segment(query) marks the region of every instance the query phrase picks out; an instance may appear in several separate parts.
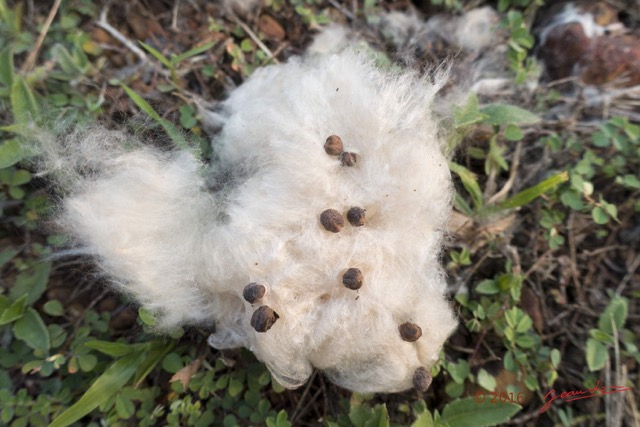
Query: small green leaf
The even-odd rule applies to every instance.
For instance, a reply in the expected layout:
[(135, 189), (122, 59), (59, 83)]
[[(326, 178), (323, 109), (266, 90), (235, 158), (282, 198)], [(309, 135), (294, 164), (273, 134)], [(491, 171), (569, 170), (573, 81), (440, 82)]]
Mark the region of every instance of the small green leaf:
[[(236, 416), (232, 414), (227, 414), (223, 420), (223, 427), (237, 427), (238, 425), (237, 417)], [(270, 426), (269, 426), (271, 419), (267, 419), (267, 425), (268, 427), (276, 427), (276, 424), (272, 422)]]
[(539, 390), (539, 384), (537, 379), (535, 375), (529, 375), (525, 378), (524, 383), (525, 385), (529, 390), (534, 391)]
[(26, 363), (22, 366), (21, 371), (24, 374), (28, 374), (34, 372), (38, 372), (41, 368), (44, 362), (46, 361), (40, 360), (33, 360)]
[(454, 124), (455, 128), (459, 128), (480, 122), (488, 118), (487, 114), (482, 114), (478, 109), (478, 102), (477, 95), (472, 92), (469, 96), (464, 107), (461, 108), (457, 107), (454, 108)]
[(230, 376), (227, 374), (221, 376), (216, 380), (215, 385), (216, 389), (226, 389), (229, 383)]
[(560, 197), (560, 201), (566, 206), (579, 211), (583, 209), (585, 205), (583, 201), (583, 197), (582, 194), (572, 189), (570, 189), (563, 192)]
[(43, 305), (43, 308), (44, 312), (52, 316), (61, 316), (64, 314), (64, 310), (63, 306), (60, 301), (56, 300), (52, 300), (47, 302)]
[(617, 220), (617, 206), (613, 204), (609, 203), (603, 203), (603, 209), (604, 207), (606, 213), (612, 218)]
[(567, 171), (552, 176), (539, 183), (534, 186), (520, 192), (503, 202), (499, 206), (500, 209), (510, 209), (525, 205), (561, 183), (566, 182), (569, 178)]
[(516, 344), (520, 347), (526, 349), (532, 348), (535, 345), (535, 341), (536, 342), (534, 337), (530, 335), (518, 335), (516, 339)]
[(411, 427), (435, 427), (435, 426), (432, 414), (427, 410), (424, 410), (423, 412), (418, 415), (415, 421), (411, 425)]
[(47, 351), (50, 347), (50, 338), (48, 329), (37, 311), (30, 307), (28, 307), (21, 318), (16, 321), (13, 326), (13, 332), (15, 337), (25, 342), (30, 347), (35, 350), (40, 350)]
[(614, 339), (612, 335), (608, 333), (606, 333), (598, 329), (590, 329), (589, 334), (592, 338), (604, 344), (612, 344), (614, 343)]
[(446, 384), (445, 389), (446, 394), (451, 397), (456, 398), (461, 397), (464, 392), (465, 387), (464, 384), (455, 382), (456, 381), (451, 381)]
[(470, 370), (468, 362), (464, 360), (460, 360), (456, 363), (451, 363), (447, 370), (451, 376), (454, 381), (459, 384), (462, 384), (470, 373)]
[(506, 149), (503, 145), (498, 143), (496, 135), (490, 141), (488, 154), (485, 163), (485, 172), (488, 176), (491, 172), (492, 168), (498, 167), (503, 170), (507, 171), (509, 168), (505, 158), (504, 157), (504, 153)]
[(251, 52), (254, 50), (254, 46), (250, 39), (243, 39), (240, 45), (240, 49), (245, 52)]
[(477, 375), (477, 382), (480, 386), (489, 391), (494, 391), (496, 387), (496, 378), (491, 375), (484, 369), (480, 369)]
[(47, 327), (50, 337), (50, 344), (51, 348), (56, 348), (62, 345), (67, 337), (67, 333), (64, 328), (57, 324), (48, 324)]
[(475, 204), (476, 208), (482, 207), (483, 203), (483, 194), (477, 181), (476, 175), (463, 166), (453, 162), (449, 162), (449, 166), (451, 171), (457, 174), (460, 178), (463, 185), (470, 195)]
[(586, 359), (588, 368), (591, 372), (598, 371), (604, 368), (608, 355), (607, 350), (605, 346), (599, 342), (593, 339), (589, 338), (587, 341), (586, 352)]
[(500, 290), (494, 280), (486, 279), (481, 282), (477, 285), (475, 289), (478, 293), (487, 295), (491, 295), (496, 294), (500, 292)]
[(12, 322), (22, 317), (25, 310), (26, 305), (27, 295), (23, 295), (23, 296), (14, 302), (0, 314), (0, 325), (4, 325)]
[(1, 268), (7, 263), (13, 259), (18, 253), (18, 252), (15, 248), (9, 247), (0, 252), (0, 268)]
[(40, 107), (35, 95), (27, 83), (24, 77), (20, 76), (16, 76), (13, 83), (10, 96), (13, 115), (15, 123), (25, 123), (37, 119), (39, 116)]
[(0, 145), (0, 170), (14, 165), (20, 161), (23, 157), (24, 153), (21, 149), (20, 144), (17, 140), (12, 139), (6, 141)]
[(12, 198), (16, 200), (20, 200), (24, 198), (26, 194), (26, 193), (22, 188), (14, 186), (10, 186), (9, 189), (9, 194)]
[(184, 105), (179, 108), (180, 116), (180, 123), (184, 128), (189, 129), (193, 128), (197, 124), (197, 120), (194, 115), (195, 111), (190, 105)]
[(484, 403), (477, 403), (473, 398), (457, 399), (449, 404), (443, 410), (441, 422), (453, 427), (483, 427), (494, 426), (506, 422), (521, 409), (520, 405), (509, 403), (491, 404), (490, 399), (486, 399)]
[(243, 382), (238, 379), (234, 378), (231, 378), (228, 387), (229, 396), (234, 397), (240, 394), (243, 390), (244, 386)]
[(525, 314), (520, 320), (516, 328), (516, 332), (521, 333), (523, 333), (530, 330), (533, 324), (531, 317)]
[(145, 325), (150, 326), (155, 326), (157, 322), (154, 316), (150, 311), (146, 309), (141, 307), (138, 312), (140, 318)]
[(51, 268), (51, 262), (40, 262), (28, 270), (26, 270), (19, 274), (14, 285), (10, 290), (9, 295), (11, 299), (17, 299), (27, 294), (27, 305), (31, 305), (39, 299), (45, 291), (48, 281)]
[(598, 322), (598, 328), (602, 331), (609, 334), (613, 334), (613, 329), (612, 322), (615, 326), (616, 330), (620, 333), (626, 321), (628, 314), (628, 301), (626, 298), (615, 296), (609, 303), (601, 315)]
[(507, 140), (512, 141), (519, 141), (523, 138), (524, 134), (520, 127), (514, 124), (508, 124), (504, 130), (504, 136)]
[(616, 178), (616, 182), (630, 188), (635, 189), (640, 189), (640, 178), (639, 178), (635, 175), (630, 174), (626, 174), (626, 175), (619, 177)]
[(640, 126), (634, 124), (628, 123), (624, 125), (624, 131), (627, 136), (634, 142), (638, 142), (640, 139)]
[(82, 69), (66, 48), (62, 44), (58, 43), (51, 48), (51, 54), (54, 59), (60, 66), (65, 74), (65, 77), (73, 78), (72, 77), (83, 73)]
[(31, 175), (28, 171), (20, 169), (15, 171), (12, 175), (8, 184), (16, 186), (21, 185), (28, 183), (31, 179)]
[(601, 131), (596, 131), (592, 136), (592, 140), (594, 145), (598, 147), (606, 147), (610, 145), (610, 141), (606, 134)]
[(515, 372), (517, 371), (518, 367), (515, 361), (512, 350), (508, 350), (505, 354), (503, 361), (504, 366), (508, 371)]
[(115, 403), (115, 407), (119, 417), (124, 420), (132, 417), (135, 413), (135, 407), (129, 398), (125, 397), (121, 392), (116, 396)]
[(516, 125), (534, 124), (540, 122), (541, 118), (537, 115), (514, 105), (502, 104), (490, 104), (479, 109), (480, 113), (487, 117), (481, 122), (496, 126), (513, 124)]
[(80, 400), (66, 410), (51, 423), (48, 427), (65, 427), (77, 421), (86, 415), (110, 398), (122, 388), (129, 380), (133, 375), (136, 370), (145, 359), (145, 354), (142, 352), (128, 355), (112, 363), (105, 371), (92, 385), (80, 399)]
[(91, 354), (86, 354), (84, 355), (77, 356), (77, 360), (80, 368), (83, 372), (89, 372), (93, 370), (97, 364), (98, 359), (95, 355)]
[(167, 354), (164, 358), (162, 362), (162, 366), (164, 370), (170, 373), (176, 373), (185, 366), (178, 354), (172, 352), (172, 353)]
[(557, 349), (552, 349), (550, 355), (551, 362), (553, 367), (557, 369), (559, 367), (561, 360), (561, 355), (559, 350)]
[(609, 222), (609, 217), (606, 212), (602, 207), (595, 207), (592, 211), (592, 217), (595, 223), (600, 225), (605, 224)]

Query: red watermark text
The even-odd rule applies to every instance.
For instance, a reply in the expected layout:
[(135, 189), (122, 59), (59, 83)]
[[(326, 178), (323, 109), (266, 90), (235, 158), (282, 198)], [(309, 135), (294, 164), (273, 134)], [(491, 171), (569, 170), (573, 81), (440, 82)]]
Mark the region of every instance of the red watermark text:
[(544, 397), (544, 403), (540, 410), (541, 414), (547, 411), (553, 403), (557, 400), (568, 402), (602, 396), (632, 390), (631, 388), (623, 386), (617, 386), (615, 385), (607, 387), (601, 387), (599, 380), (594, 388), (576, 390), (568, 391), (562, 391), (559, 395), (555, 389), (550, 390)]

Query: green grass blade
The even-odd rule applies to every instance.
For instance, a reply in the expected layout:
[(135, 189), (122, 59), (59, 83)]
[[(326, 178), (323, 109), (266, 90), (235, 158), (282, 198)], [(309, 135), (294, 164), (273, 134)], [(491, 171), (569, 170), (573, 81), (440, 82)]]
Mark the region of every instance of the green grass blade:
[(473, 216), (473, 210), (460, 194), (456, 194), (454, 200), (454, 207), (460, 212), (468, 216)]
[(567, 171), (552, 176), (532, 187), (522, 191), (498, 205), (499, 209), (510, 209), (522, 206), (530, 202), (546, 192), (569, 179)]
[(170, 60), (166, 57), (159, 51), (151, 46), (141, 41), (139, 41), (140, 45), (146, 50), (153, 56), (157, 59), (164, 65), (171, 70), (174, 66)]
[(135, 104), (144, 112), (161, 126), (173, 141), (176, 146), (181, 149), (191, 150), (191, 148), (182, 134), (179, 129), (170, 122), (163, 118), (138, 94), (126, 85), (122, 84), (122, 87)]
[(153, 370), (157, 364), (161, 362), (166, 355), (175, 347), (175, 343), (173, 341), (165, 342), (162, 340), (156, 340), (151, 342), (150, 349), (146, 351), (147, 357), (145, 361), (141, 364), (134, 377), (133, 383), (137, 387), (149, 374)]
[(199, 54), (204, 52), (208, 50), (215, 45), (216, 42), (211, 42), (198, 46), (172, 58), (173, 64), (175, 66), (181, 62), (191, 57)]
[(98, 351), (104, 354), (114, 357), (120, 357), (125, 355), (130, 354), (136, 350), (136, 346), (128, 344), (119, 342), (112, 342), (96, 340), (92, 341), (88, 341), (84, 343), (84, 346)]
[(479, 185), (477, 181), (476, 175), (463, 166), (453, 162), (449, 162), (449, 166), (451, 170), (459, 176), (461, 180), (463, 185), (467, 191), (470, 195), (473, 201), (476, 208), (480, 208), (484, 205), (483, 199), (483, 195)]
[(65, 427), (77, 421), (92, 411), (120, 390), (129, 380), (133, 375), (137, 369), (145, 359), (145, 352), (138, 352), (126, 356), (112, 363), (79, 400), (79, 401), (66, 410), (49, 425), (49, 427)]

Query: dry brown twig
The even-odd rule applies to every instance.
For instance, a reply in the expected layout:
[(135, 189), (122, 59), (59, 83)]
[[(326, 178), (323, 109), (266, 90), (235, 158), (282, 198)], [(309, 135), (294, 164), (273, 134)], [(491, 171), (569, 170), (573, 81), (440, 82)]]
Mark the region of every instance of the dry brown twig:
[(630, 281), (632, 277), (640, 266), (640, 255), (639, 253), (629, 267), (628, 272), (625, 276), (621, 281), (615, 293), (620, 296), (626, 286)]
[(175, 32), (176, 32), (180, 31), (177, 25), (178, 17), (178, 13), (180, 4), (180, 0), (174, 0), (174, 5), (172, 11), (172, 16), (171, 25), (170, 29)]
[(266, 55), (275, 63), (279, 63), (279, 62), (272, 52), (260, 39), (251, 29), (246, 23), (241, 20), (238, 16), (231, 12), (230, 16), (232, 20), (244, 30), (247, 34)]
[(100, 13), (99, 18), (95, 25), (97, 25), (104, 30), (121, 43), (137, 56), (139, 57), (141, 65), (148, 62), (148, 58), (145, 52), (141, 49), (133, 42), (126, 37), (122, 34), (115, 28), (108, 23), (107, 18), (109, 7), (108, 2), (103, 8)]
[(317, 370), (314, 370), (312, 374), (308, 380), (307, 379), (307, 384), (304, 391), (301, 396), (291, 417), (291, 423), (295, 422), (296, 419), (300, 412), (301, 406), (309, 392), (310, 388), (317, 373)]
[(39, 51), (53, 21), (61, 4), (61, 0), (55, 0), (55, 2), (49, 13), (41, 31), (32, 50), (23, 64), (20, 71), (24, 74), (30, 72), (35, 65)]
[(513, 186), (516, 177), (516, 173), (519, 167), (520, 159), (522, 148), (522, 141), (519, 141), (516, 146), (514, 153), (509, 177), (504, 186), (489, 199), (488, 204), (492, 204), (498, 202), (502, 200), (506, 197)]

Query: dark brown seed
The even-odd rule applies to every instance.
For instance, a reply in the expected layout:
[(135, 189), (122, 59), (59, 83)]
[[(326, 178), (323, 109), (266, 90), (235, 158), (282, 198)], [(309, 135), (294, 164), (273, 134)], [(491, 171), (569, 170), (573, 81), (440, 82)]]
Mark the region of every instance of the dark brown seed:
[(344, 221), (342, 215), (337, 210), (331, 209), (326, 209), (320, 216), (320, 221), (324, 228), (329, 231), (336, 233), (342, 229), (344, 225)]
[(399, 331), (401, 336), (403, 340), (410, 342), (414, 342), (422, 336), (422, 329), (416, 324), (407, 322), (399, 325)]
[(277, 313), (274, 310), (267, 306), (260, 306), (253, 314), (250, 323), (253, 328), (258, 332), (265, 332), (269, 330), (273, 325), (279, 317)]
[(243, 296), (246, 301), (252, 304), (256, 302), (261, 299), (265, 295), (266, 289), (264, 286), (256, 283), (250, 283), (244, 288), (243, 292)]
[(354, 153), (347, 152), (343, 152), (340, 156), (340, 158), (342, 166), (352, 167), (353, 166), (357, 163), (357, 155)]
[(366, 221), (365, 210), (361, 208), (357, 207), (351, 207), (347, 213), (347, 219), (351, 225), (355, 227), (359, 227), (364, 225)]
[(416, 390), (423, 393), (427, 391), (433, 379), (429, 371), (427, 371), (424, 367), (420, 367), (414, 372), (413, 381), (413, 385)]
[(344, 286), (352, 290), (356, 290), (362, 287), (364, 279), (361, 271), (357, 268), (350, 268), (343, 274), (343, 282)]
[(325, 151), (327, 154), (336, 156), (341, 154), (343, 151), (343, 143), (340, 137), (336, 135), (330, 135), (326, 140), (324, 147)]

